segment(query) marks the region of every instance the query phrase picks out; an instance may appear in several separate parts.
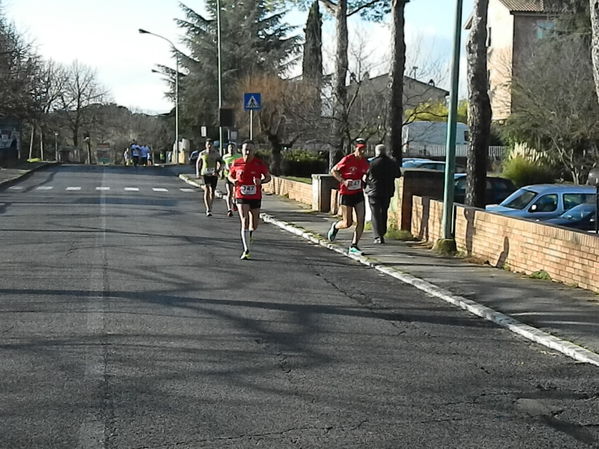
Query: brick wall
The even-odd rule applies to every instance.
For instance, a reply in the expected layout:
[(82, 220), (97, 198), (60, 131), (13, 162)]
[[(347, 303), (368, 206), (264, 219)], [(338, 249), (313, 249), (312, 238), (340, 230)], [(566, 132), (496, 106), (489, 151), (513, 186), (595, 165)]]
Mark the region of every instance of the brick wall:
[[(458, 250), (488, 262), (492, 266), (509, 269), (513, 271), (529, 274), (542, 270), (546, 271), (553, 280), (599, 292), (599, 237), (589, 233), (573, 231), (536, 222), (489, 213), (483, 210), (457, 205), (456, 210), (455, 238)], [(414, 197), (412, 213), (412, 234), (432, 243), (441, 236), (442, 202), (420, 197)]]
[(291, 199), (311, 206), (313, 194), (312, 191), (312, 184), (308, 184), (283, 178), (272, 176), (271, 182), (263, 185), (263, 190), (265, 193), (269, 193), (287, 197)]

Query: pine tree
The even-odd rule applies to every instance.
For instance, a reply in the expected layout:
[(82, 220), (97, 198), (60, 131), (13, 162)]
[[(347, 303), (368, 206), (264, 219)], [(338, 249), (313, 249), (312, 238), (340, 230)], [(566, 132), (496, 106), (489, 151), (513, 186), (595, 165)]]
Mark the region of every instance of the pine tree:
[[(221, 10), (220, 17), (222, 42), (221, 42), (223, 101), (224, 107), (236, 105), (241, 102), (237, 90), (240, 80), (265, 73), (280, 75), (285, 73), (299, 49), (299, 36), (290, 35), (295, 29), (283, 21), (284, 12), (265, 0), (220, 0)], [(182, 71), (187, 74), (180, 78), (180, 101), (182, 105), (182, 116), (183, 126), (189, 131), (197, 130), (201, 124), (217, 126), (218, 118), (218, 66), (216, 10), (216, 0), (207, 0), (208, 17), (205, 17), (185, 5), (181, 5), (186, 17), (186, 20), (177, 20), (178, 25), (185, 31), (184, 43), (189, 53), (181, 57)]]
[(305, 38), (302, 69), (303, 79), (315, 82), (320, 85), (322, 78), (323, 63), (322, 54), (322, 15), (319, 8), (319, 1), (315, 0), (312, 5), (309, 12), (305, 30)]

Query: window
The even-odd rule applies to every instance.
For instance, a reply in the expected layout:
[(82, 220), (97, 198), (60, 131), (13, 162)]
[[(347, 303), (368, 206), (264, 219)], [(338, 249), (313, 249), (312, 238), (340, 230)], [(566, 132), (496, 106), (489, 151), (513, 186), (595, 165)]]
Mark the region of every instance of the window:
[(522, 189), (509, 196), (505, 201), (501, 203), (501, 206), (520, 210), (525, 208), (537, 195), (537, 193), (533, 191)]
[(564, 211), (581, 204), (588, 202), (592, 202), (595, 198), (595, 194), (586, 194), (582, 193), (574, 194), (564, 194), (563, 197), (564, 207)]
[(550, 20), (543, 20), (535, 23), (535, 37), (540, 40), (545, 38), (554, 30), (555, 26), (555, 22)]
[(558, 205), (558, 194), (549, 194), (541, 197), (531, 207), (530, 211), (535, 213), (544, 212), (552, 212), (556, 210)]

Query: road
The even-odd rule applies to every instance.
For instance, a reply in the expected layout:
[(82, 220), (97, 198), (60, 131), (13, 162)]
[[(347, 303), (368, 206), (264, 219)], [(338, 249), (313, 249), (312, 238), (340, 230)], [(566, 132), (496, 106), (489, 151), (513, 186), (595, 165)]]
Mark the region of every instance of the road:
[(224, 203), (217, 204), (213, 218), (204, 216), (200, 193), (182, 182), (167, 169), (63, 166), (37, 172), (10, 188), (0, 190), (0, 448), (576, 448), (599, 447), (599, 385), (596, 367), (579, 363), (524, 340), (503, 329), (429, 297), (415, 289), (265, 224), (257, 231), (251, 261), (239, 261), (241, 250), (238, 219), (226, 217)]

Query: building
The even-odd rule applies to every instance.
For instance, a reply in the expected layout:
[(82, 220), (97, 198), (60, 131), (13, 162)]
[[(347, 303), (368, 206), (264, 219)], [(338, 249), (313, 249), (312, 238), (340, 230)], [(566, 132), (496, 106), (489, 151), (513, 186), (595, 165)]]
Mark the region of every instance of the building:
[[(526, 60), (530, 58), (535, 47), (535, 43), (553, 29), (556, 12), (552, 13), (545, 0), (489, 0), (487, 31), (489, 90), (493, 120), (498, 121), (507, 119), (512, 111), (513, 102), (511, 88), (512, 79), (518, 75), (518, 71)], [(471, 29), (472, 17), (467, 21), (466, 29)]]

